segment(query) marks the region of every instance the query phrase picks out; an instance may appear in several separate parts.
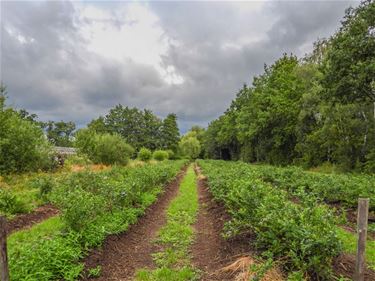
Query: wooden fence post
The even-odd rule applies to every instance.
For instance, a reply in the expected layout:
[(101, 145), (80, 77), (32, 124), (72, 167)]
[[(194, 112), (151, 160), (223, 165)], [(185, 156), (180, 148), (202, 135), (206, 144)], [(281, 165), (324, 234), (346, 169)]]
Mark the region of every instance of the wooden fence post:
[(356, 264), (355, 271), (354, 280), (359, 281), (364, 281), (365, 265), (365, 253), (367, 234), (368, 218), (369, 202), (369, 198), (359, 198), (358, 203), (357, 229), (358, 235), (358, 239), (356, 259)]
[(3, 281), (9, 281), (9, 270), (8, 266), (7, 247), (7, 239), (6, 222), (6, 218), (2, 216), (0, 216), (0, 276), (0, 280)]

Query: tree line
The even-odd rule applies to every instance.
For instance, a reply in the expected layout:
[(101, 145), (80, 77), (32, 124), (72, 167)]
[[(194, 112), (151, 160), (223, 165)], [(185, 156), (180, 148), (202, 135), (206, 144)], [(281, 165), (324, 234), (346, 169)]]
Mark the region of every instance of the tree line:
[(143, 150), (155, 151), (154, 158), (160, 160), (179, 157), (180, 153), (180, 136), (176, 115), (172, 113), (167, 115), (164, 119), (159, 118), (150, 110), (143, 110), (118, 105), (113, 108), (105, 115), (91, 121), (86, 128), (76, 129), (76, 123), (69, 121), (49, 121), (45, 122), (39, 121), (37, 114), (31, 114), (24, 109), (18, 110), (6, 105), (7, 92), (5, 86), (1, 83), (0, 88), (0, 173), (22, 172), (53, 169), (57, 166), (53, 146), (75, 147), (93, 163), (116, 164), (126, 164), (129, 159), (137, 157), (137, 153), (143, 148)]
[(204, 139), (205, 157), (269, 163), (279, 165), (295, 164), (312, 167), (328, 163), (337, 165), (344, 170), (375, 171), (375, 1), (368, 0), (363, 2), (356, 8), (348, 8), (339, 30), (331, 38), (315, 42), (313, 52), (300, 59), (293, 55), (285, 54), (271, 65), (265, 67), (262, 74), (254, 78), (250, 86), (244, 85), (223, 115), (209, 124)]

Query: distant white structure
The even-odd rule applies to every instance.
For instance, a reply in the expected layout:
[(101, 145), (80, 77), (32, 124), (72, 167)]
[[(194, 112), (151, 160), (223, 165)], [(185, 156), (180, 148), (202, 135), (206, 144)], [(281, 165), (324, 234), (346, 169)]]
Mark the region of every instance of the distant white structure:
[(73, 155), (77, 153), (76, 149), (71, 147), (59, 147), (55, 146), (54, 149), (57, 154), (62, 155)]

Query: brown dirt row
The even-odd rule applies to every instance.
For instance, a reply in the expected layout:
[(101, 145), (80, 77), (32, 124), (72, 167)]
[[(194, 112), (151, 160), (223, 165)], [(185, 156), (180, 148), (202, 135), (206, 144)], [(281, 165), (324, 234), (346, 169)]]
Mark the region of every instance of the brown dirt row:
[(199, 168), (195, 168), (198, 175), (198, 179), (199, 211), (197, 221), (194, 226), (196, 233), (196, 237), (191, 249), (192, 253), (192, 259), (193, 265), (201, 271), (200, 281), (224, 281), (235, 280), (235, 275), (229, 275), (220, 270), (235, 261), (239, 258), (245, 256), (251, 256), (254, 252), (249, 243), (254, 239), (250, 235), (246, 235), (229, 240), (225, 240), (221, 235), (223, 229), (224, 223), (230, 219), (223, 206), (214, 200), (209, 190), (205, 179), (200, 175)]
[(37, 208), (30, 213), (18, 215), (7, 223), (7, 233), (10, 234), (17, 231), (29, 228), (35, 224), (43, 221), (49, 218), (58, 214), (59, 214), (59, 210), (51, 204), (48, 204)]
[[(335, 259), (333, 264), (333, 268), (335, 275), (340, 276), (347, 277), (345, 278), (351, 279), (353, 278), (355, 271), (355, 256), (350, 254), (341, 254), (340, 256)], [(365, 279), (366, 281), (375, 280), (375, 271), (372, 270), (368, 268), (366, 268), (365, 273)]]
[[(84, 261), (86, 271), (99, 265), (101, 266), (101, 276), (95, 280), (109, 281), (126, 280), (133, 280), (134, 276), (136, 270), (144, 267), (153, 268), (154, 264), (151, 254), (155, 252), (155, 246), (153, 242), (159, 229), (166, 223), (166, 216), (165, 211), (172, 199), (176, 197), (178, 193), (180, 183), (186, 172), (186, 166), (178, 175), (175, 179), (166, 186), (163, 193), (159, 197), (157, 201), (147, 209), (145, 215), (143, 216), (125, 232), (118, 235), (111, 235), (107, 237), (101, 248), (93, 250)], [(86, 275), (82, 280), (90, 280)]]

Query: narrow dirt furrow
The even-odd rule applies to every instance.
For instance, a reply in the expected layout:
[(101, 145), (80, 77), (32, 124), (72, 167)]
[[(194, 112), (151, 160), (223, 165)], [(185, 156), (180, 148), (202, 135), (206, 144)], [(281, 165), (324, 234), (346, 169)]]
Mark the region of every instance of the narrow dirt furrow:
[(52, 205), (48, 204), (37, 208), (30, 213), (26, 214), (21, 214), (17, 216), (13, 219), (8, 222), (7, 225), (7, 233), (10, 234), (17, 231), (29, 228), (35, 224), (39, 223), (53, 216), (55, 216), (59, 214), (59, 210), (55, 207)]
[(225, 222), (229, 220), (229, 216), (225, 211), (224, 207), (215, 202), (208, 188), (206, 181), (200, 173), (199, 168), (195, 168), (198, 177), (199, 211), (196, 224), (195, 223), (196, 236), (195, 241), (192, 246), (192, 259), (193, 265), (201, 271), (200, 280), (205, 281), (227, 281), (236, 279), (232, 276), (219, 271), (224, 267), (238, 258), (250, 254), (251, 247), (249, 245), (248, 241), (252, 239), (251, 237), (240, 237), (234, 240), (225, 240), (221, 235), (223, 228)]
[[(159, 197), (157, 201), (147, 209), (145, 215), (142, 217), (124, 233), (117, 235), (111, 235), (107, 237), (103, 245), (100, 249), (94, 249), (84, 261), (86, 269), (93, 268), (99, 265), (101, 266), (101, 273), (99, 278), (95, 278), (95, 280), (109, 281), (120, 280), (133, 280), (136, 269), (147, 267), (152, 269), (154, 265), (151, 254), (156, 251), (153, 241), (156, 236), (157, 232), (166, 222), (166, 218), (165, 211), (171, 200), (177, 196), (180, 183), (186, 172), (186, 166), (172, 182), (165, 187), (164, 191)], [(90, 280), (86, 277), (81, 280)]]

